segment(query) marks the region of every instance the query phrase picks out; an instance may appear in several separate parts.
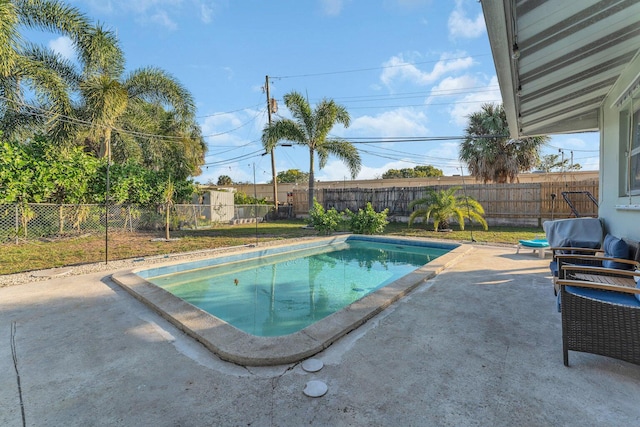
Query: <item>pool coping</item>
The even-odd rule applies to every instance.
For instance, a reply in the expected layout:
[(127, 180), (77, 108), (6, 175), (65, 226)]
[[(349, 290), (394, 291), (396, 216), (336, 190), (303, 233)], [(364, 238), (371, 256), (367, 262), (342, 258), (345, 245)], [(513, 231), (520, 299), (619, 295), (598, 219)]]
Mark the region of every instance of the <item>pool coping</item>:
[[(293, 334), (274, 337), (261, 337), (248, 334), (240, 330), (149, 282), (135, 273), (149, 269), (142, 267), (114, 273), (111, 278), (125, 290), (224, 360), (245, 366), (267, 366), (294, 363), (305, 359), (325, 349), (338, 339), (357, 328), (423, 283), (431, 279), (441, 271), (459, 261), (462, 257), (473, 249), (472, 245), (453, 243), (444, 243), (424, 238), (375, 236), (377, 240), (425, 242), (448, 246), (458, 245), (454, 249), (412, 272), (336, 312)], [(254, 253), (268, 249), (292, 246), (290, 241), (244, 248), (241, 253)], [(350, 235), (304, 239), (308, 242), (324, 242), (330, 243), (347, 239)], [(186, 263), (173, 261), (156, 266), (160, 267)], [(218, 254), (215, 259), (228, 254)]]

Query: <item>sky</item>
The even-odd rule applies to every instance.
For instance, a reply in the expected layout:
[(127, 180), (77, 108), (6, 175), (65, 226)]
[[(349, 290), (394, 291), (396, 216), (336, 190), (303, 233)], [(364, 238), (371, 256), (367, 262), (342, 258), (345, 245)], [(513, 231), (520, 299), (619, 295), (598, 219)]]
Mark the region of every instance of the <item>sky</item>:
[[(197, 107), (197, 118), (208, 146), (203, 173), (194, 179), (201, 183), (216, 182), (220, 175), (227, 175), (237, 182), (254, 182), (268, 182), (272, 178), (271, 157), (264, 154), (260, 139), (267, 120), (267, 99), (264, 89), (268, 75), (271, 98), (277, 99), (278, 111), (272, 118), (290, 117), (281, 97), (293, 90), (303, 94), (313, 106), (323, 98), (332, 99), (347, 109), (352, 120), (349, 127), (336, 126), (330, 134), (354, 142), (361, 155), (362, 168), (356, 179), (376, 179), (389, 169), (412, 168), (419, 165), (433, 165), (448, 175), (469, 173), (458, 160), (458, 149), (468, 116), (484, 103), (500, 103), (501, 99), (480, 3), (475, 0), (68, 0), (91, 18), (116, 31), (126, 58), (128, 71), (149, 66), (161, 67), (180, 81), (194, 96)], [(555, 135), (543, 149), (542, 154), (558, 154), (582, 165), (582, 170), (597, 170), (599, 137), (596, 132), (570, 135)], [(295, 168), (308, 173), (310, 152), (303, 147), (277, 147), (274, 153), (277, 172)], [(322, 170), (316, 169), (316, 180), (351, 180), (345, 165), (333, 156)], [(67, 38), (51, 35), (44, 42), (63, 55), (72, 55), (71, 43)], [(382, 139), (431, 138), (436, 140), (380, 143)]]

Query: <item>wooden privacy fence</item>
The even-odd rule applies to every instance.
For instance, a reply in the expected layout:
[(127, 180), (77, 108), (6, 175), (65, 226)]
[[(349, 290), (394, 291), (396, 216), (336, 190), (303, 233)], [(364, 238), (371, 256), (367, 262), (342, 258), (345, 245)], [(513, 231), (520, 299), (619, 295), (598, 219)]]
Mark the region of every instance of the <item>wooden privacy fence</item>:
[[(598, 213), (597, 207), (583, 192), (589, 192), (597, 201), (598, 193), (598, 180), (572, 182), (556, 182), (500, 184), (469, 184), (459, 190), (456, 195), (472, 197), (484, 207), (486, 221), (491, 225), (528, 225), (541, 226), (542, 222), (549, 219), (569, 218), (575, 216), (567, 202), (562, 198), (562, 192), (572, 192), (570, 200), (581, 216), (597, 217)], [(332, 207), (342, 212), (346, 209), (356, 211), (370, 202), (377, 212), (388, 208), (390, 217), (397, 221), (406, 221), (413, 210), (408, 207), (412, 201), (427, 196), (427, 188), (432, 188), (437, 191), (453, 187), (449, 185), (435, 185), (427, 187), (353, 188), (327, 188), (316, 191), (316, 198), (327, 210)], [(294, 191), (294, 213), (301, 215), (308, 214), (308, 191)]]

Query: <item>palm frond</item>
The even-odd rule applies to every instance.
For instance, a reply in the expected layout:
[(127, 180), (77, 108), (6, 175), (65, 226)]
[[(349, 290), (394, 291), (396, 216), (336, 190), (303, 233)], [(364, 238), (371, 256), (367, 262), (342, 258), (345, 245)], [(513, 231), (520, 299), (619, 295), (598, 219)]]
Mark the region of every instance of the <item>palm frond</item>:
[[(353, 144), (346, 140), (333, 138), (334, 139), (327, 139), (322, 145), (323, 151), (337, 157), (346, 164), (353, 180), (357, 176), (361, 168), (361, 159), (358, 150)], [(326, 159), (320, 158), (320, 168), (323, 168), (326, 164)]]
[(148, 102), (160, 102), (166, 106), (170, 107), (177, 111), (185, 122), (192, 120), (195, 115), (195, 103), (191, 94), (178, 80), (165, 71), (154, 67), (148, 67), (136, 70), (127, 76), (123, 83), (127, 90), (130, 98), (141, 98)]
[(312, 110), (307, 100), (299, 93), (293, 90), (292, 92), (285, 94), (283, 98), (286, 106), (292, 114), (293, 119), (303, 125), (308, 138), (311, 139), (315, 133), (315, 124)]
[(83, 73), (87, 76), (100, 75), (107, 75), (114, 79), (119, 79), (124, 69), (124, 55), (119, 46), (119, 42), (116, 35), (113, 31), (106, 30), (101, 24), (89, 29), (77, 43), (78, 50), (84, 67)]
[(20, 34), (17, 29), (19, 19), (18, 12), (14, 4), (10, 1), (2, 1), (0, 4), (0, 77), (5, 78), (9, 77), (16, 66), (16, 60), (18, 55)]
[(279, 119), (264, 127), (262, 135), (262, 144), (266, 151), (269, 152), (276, 146), (278, 142), (284, 140), (292, 142), (296, 144), (303, 145), (307, 145), (307, 136), (300, 124), (289, 119)]
[(22, 52), (24, 56), (36, 62), (41, 64), (44, 69), (51, 70), (57, 74), (69, 87), (77, 89), (81, 80), (81, 76), (77, 73), (73, 63), (50, 49), (33, 43), (27, 43)]
[(91, 27), (89, 19), (77, 8), (70, 6), (63, 1), (51, 0), (14, 0), (19, 15), (20, 23), (31, 28), (36, 28), (68, 36), (77, 43), (88, 32)]

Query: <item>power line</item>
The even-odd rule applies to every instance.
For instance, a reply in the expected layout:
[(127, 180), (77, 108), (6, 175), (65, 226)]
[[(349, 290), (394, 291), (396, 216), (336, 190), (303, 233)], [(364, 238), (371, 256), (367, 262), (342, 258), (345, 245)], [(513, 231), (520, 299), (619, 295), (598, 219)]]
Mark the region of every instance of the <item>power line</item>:
[(202, 118), (213, 117), (223, 115), (230, 114), (241, 111), (244, 111), (256, 108), (262, 106), (262, 102), (259, 103), (251, 106), (225, 112), (220, 112), (209, 114), (208, 115), (196, 116), (196, 118)]
[[(420, 107), (424, 107), (446, 105), (468, 104), (483, 103), (492, 103), (501, 102), (501, 100), (495, 99), (488, 99), (486, 100), (460, 101), (456, 101), (440, 103), (432, 103), (410, 104), (388, 105), (366, 106), (354, 106), (348, 107), (352, 110), (363, 109), (390, 108), (395, 108)], [(347, 104), (350, 102), (342, 102)]]
[(226, 164), (233, 163), (255, 157), (259, 157), (265, 150), (261, 149), (252, 152), (235, 157), (218, 161), (216, 162), (210, 162), (202, 165), (206, 167), (211, 166), (218, 166)]
[(230, 129), (230, 130), (217, 133), (203, 136), (204, 138), (214, 137), (227, 134), (235, 131), (255, 121), (262, 112), (263, 115), (266, 111), (266, 107), (259, 111), (258, 111), (254, 117), (238, 126), (236, 128)]
[(546, 144), (547, 147), (558, 150), (566, 151), (585, 152), (599, 152), (599, 149), (594, 150), (578, 149), (569, 149), (555, 146), (548, 144)]
[[(216, 154), (210, 153), (212, 154), (208, 154), (204, 157), (218, 156), (221, 154), (227, 153), (242, 148), (252, 145), (259, 141), (260, 140), (253, 140), (244, 144), (236, 146), (222, 146), (223, 147), (225, 148), (232, 147), (227, 150), (217, 152)], [(216, 147), (214, 148), (221, 148), (221, 146), (214, 146)]]
[(368, 71), (372, 71), (395, 68), (420, 65), (433, 63), (437, 63), (443, 61), (451, 61), (459, 59), (473, 58), (480, 57), (489, 56), (489, 54), (481, 54), (477, 55), (466, 55), (457, 57), (445, 58), (441, 58), (437, 60), (414, 62), (409, 63), (409, 62), (393, 65), (345, 70), (300, 74), (296, 75), (274, 76), (269, 76), (274, 79), (284, 79), (306, 77), (311, 77), (331, 75), (353, 73)]
[(333, 100), (352, 100), (342, 102), (360, 102), (395, 99), (405, 99), (418, 98), (426, 96), (431, 97), (441, 97), (472, 93), (493, 92), (499, 88), (498, 84), (489, 86), (483, 86), (459, 88), (453, 89), (412, 92), (398, 93), (394, 94), (382, 95), (378, 94), (374, 95), (359, 95), (339, 97), (332, 97)]
[(139, 137), (148, 138), (154, 138), (166, 140), (173, 140), (194, 139), (188, 136), (178, 136), (153, 134), (128, 130), (100, 124), (94, 123), (65, 115), (49, 111), (39, 107), (22, 102), (12, 100), (0, 94), (0, 99), (34, 111), (29, 111), (28, 114), (34, 117), (39, 117), (50, 120), (57, 120), (66, 123), (78, 125), (90, 128), (94, 127), (106, 129), (110, 129), (118, 133)]

